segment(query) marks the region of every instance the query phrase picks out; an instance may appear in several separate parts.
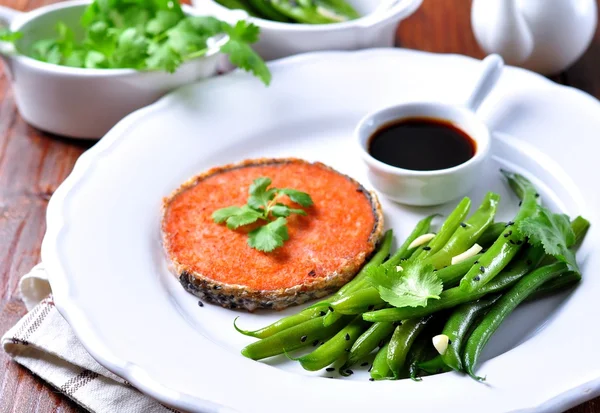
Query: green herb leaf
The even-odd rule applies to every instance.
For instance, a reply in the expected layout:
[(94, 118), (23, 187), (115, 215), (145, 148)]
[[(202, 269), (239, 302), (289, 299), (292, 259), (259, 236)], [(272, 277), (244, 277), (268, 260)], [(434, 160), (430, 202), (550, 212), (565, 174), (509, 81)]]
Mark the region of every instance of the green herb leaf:
[(278, 217), (285, 217), (289, 216), (292, 212), (292, 210), (289, 206), (282, 204), (278, 203), (270, 208), (270, 211), (273, 216)]
[(426, 306), (428, 299), (438, 299), (443, 289), (443, 283), (435, 274), (433, 265), (423, 265), (408, 266), (404, 270), (399, 272), (394, 268), (388, 268), (384, 266), (373, 267), (368, 269), (369, 279), (373, 286), (377, 288), (382, 299), (395, 307), (408, 307)]
[[(204, 55), (209, 49), (209, 39), (228, 35), (230, 40), (221, 46), (221, 51), (229, 56), (231, 61), (242, 69), (253, 73), (266, 84), (270, 83), (271, 75), (263, 60), (249, 47), (259, 39), (259, 27), (241, 20), (232, 26), (211, 16), (185, 16), (178, 1), (166, 0), (95, 0), (85, 10), (81, 19), (81, 24), (85, 30), (83, 39), (75, 41), (72, 30), (62, 22), (57, 23), (57, 36), (52, 39), (43, 39), (35, 42), (27, 52), (35, 59), (55, 64), (89, 68), (132, 68), (138, 70), (162, 70), (173, 73), (185, 61)], [(21, 34), (5, 31), (0, 31), (0, 41), (15, 41)]]
[(263, 208), (266, 209), (269, 202), (274, 199), (277, 191), (275, 188), (267, 189), (272, 182), (270, 178), (266, 177), (260, 177), (253, 181), (249, 189), (249, 197), (247, 202), (249, 206), (255, 209), (259, 209)]
[(230, 217), (241, 213), (242, 208), (237, 206), (232, 206), (228, 207), (222, 208), (213, 212), (211, 216), (215, 223), (222, 223), (226, 221)]
[(570, 270), (580, 273), (576, 260), (575, 253), (569, 249), (575, 242), (575, 235), (571, 227), (569, 217), (564, 214), (559, 214), (553, 213), (546, 208), (539, 206), (536, 215), (524, 219), (518, 224), (518, 228), (521, 233), (528, 238), (528, 242), (532, 245), (542, 245), (546, 253), (567, 264)]
[(260, 219), (263, 218), (263, 214), (246, 205), (238, 209), (236, 213), (227, 218), (226, 222), (228, 229), (236, 229), (241, 226), (248, 225), (255, 222)]
[(280, 217), (266, 225), (258, 228), (249, 233), (248, 243), (251, 247), (264, 252), (270, 252), (279, 247), (283, 246), (284, 242), (289, 239), (289, 236), (287, 226), (287, 222), (285, 218)]
[(309, 207), (313, 205), (313, 201), (309, 194), (293, 189), (288, 188), (284, 188), (279, 190), (281, 193), (285, 194), (294, 202), (304, 207)]

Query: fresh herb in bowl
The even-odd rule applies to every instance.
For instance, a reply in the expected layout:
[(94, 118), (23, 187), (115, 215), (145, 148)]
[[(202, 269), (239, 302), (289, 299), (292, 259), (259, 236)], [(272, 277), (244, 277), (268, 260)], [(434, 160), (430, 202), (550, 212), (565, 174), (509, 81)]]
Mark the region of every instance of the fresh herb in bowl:
[[(219, 47), (222, 53), (227, 54), (232, 64), (252, 73), (268, 86), (272, 76), (264, 62), (251, 47), (259, 38), (259, 28), (250, 22), (238, 21), (234, 26), (210, 16), (194, 16), (186, 15), (177, 1), (165, 0), (96, 0), (86, 8), (81, 20), (83, 36), (75, 35), (79, 28), (71, 28), (61, 21), (56, 26), (57, 34), (55, 38), (44, 39), (34, 42), (27, 54), (36, 59), (44, 62), (71, 67), (104, 69), (125, 68), (140, 70), (162, 70), (173, 73), (183, 62), (203, 55), (208, 51), (210, 42), (219, 36), (228, 36), (228, 40)], [(15, 40), (16, 34), (6, 32), (4, 40)]]

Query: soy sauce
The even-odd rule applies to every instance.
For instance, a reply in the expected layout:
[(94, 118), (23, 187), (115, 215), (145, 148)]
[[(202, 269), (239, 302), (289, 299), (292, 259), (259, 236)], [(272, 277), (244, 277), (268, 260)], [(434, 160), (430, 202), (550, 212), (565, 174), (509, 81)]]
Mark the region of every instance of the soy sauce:
[(412, 118), (386, 124), (370, 137), (368, 144), (368, 152), (376, 159), (389, 165), (405, 169), (420, 171), (430, 171), (450, 168), (461, 164), (472, 158), (476, 151), (476, 143), (469, 135), (448, 121), (430, 118)]

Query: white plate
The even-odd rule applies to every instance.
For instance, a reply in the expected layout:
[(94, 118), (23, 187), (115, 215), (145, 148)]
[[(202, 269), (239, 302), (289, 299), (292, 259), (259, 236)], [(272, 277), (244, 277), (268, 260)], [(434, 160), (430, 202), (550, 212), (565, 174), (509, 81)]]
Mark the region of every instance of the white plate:
[[(478, 62), (470, 58), (388, 49), (357, 52), (325, 52), (294, 57), (272, 63), (274, 82), (268, 89), (245, 74), (235, 73), (184, 88), (123, 120), (98, 144), (79, 159), (72, 174), (56, 192), (48, 208), (48, 227), (41, 254), (49, 274), (57, 305), (89, 352), (102, 364), (143, 391), (172, 406), (195, 411), (275, 412), (368, 411), (401, 407), (404, 411), (485, 412), (556, 412), (600, 394), (600, 358), (597, 353), (600, 331), (597, 327), (600, 291), (598, 232), (593, 225), (580, 255), (585, 281), (572, 293), (522, 307), (504, 324), (491, 343), (484, 358), (501, 355), (483, 363), (478, 373), (489, 377), (485, 385), (451, 372), (421, 381), (369, 382), (365, 371), (358, 371), (349, 379), (330, 380), (303, 372), (296, 364), (279, 359), (261, 363), (243, 358), (238, 351), (251, 340), (234, 332), (231, 320), (239, 314), (242, 327), (262, 326), (283, 314), (262, 313), (251, 315), (206, 305), (200, 309), (195, 298), (184, 292), (167, 269), (159, 237), (160, 201), (183, 180), (214, 165), (260, 156), (294, 156), (323, 161), (367, 184), (364, 168), (352, 144), (351, 130), (362, 115), (377, 107), (409, 100), (462, 101), (479, 71)], [(553, 84), (541, 76), (509, 67), (480, 112), (497, 133), (492, 158), (478, 188), (471, 194), (475, 203), (480, 201), (484, 190), (498, 190), (505, 201), (501, 218), (509, 218), (518, 203), (496, 173), (499, 166), (517, 169), (534, 179), (548, 205), (573, 215), (583, 214), (595, 223), (599, 205), (596, 176), (600, 106), (596, 100), (578, 91)], [(416, 220), (432, 209), (404, 208), (383, 200), (387, 226), (393, 228), (398, 238), (406, 235)]]

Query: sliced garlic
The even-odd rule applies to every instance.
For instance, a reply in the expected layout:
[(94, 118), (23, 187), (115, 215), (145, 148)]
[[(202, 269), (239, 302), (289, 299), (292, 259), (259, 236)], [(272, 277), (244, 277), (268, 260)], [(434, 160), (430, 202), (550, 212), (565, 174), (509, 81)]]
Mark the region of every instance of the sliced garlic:
[(476, 243), (470, 248), (464, 252), (460, 254), (453, 257), (452, 256), (451, 263), (452, 265), (456, 264), (474, 256), (478, 254), (482, 249), (480, 245)]
[(431, 233), (427, 233), (420, 236), (413, 240), (408, 247), (408, 249), (412, 249), (424, 244), (428, 242), (434, 238), (435, 234)]
[(449, 338), (447, 335), (441, 334), (433, 337), (432, 340), (434, 346), (440, 355), (444, 355), (446, 351), (449, 344)]
[(403, 267), (399, 265), (397, 266), (396, 267), (396, 271), (399, 272), (403, 271)]

